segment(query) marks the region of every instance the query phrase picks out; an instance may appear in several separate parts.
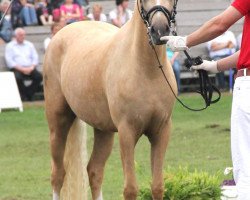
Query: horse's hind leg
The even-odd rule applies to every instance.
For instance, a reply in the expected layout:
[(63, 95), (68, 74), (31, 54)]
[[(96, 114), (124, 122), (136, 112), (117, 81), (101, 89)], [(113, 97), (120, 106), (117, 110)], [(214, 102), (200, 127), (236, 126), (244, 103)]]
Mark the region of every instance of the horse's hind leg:
[(156, 134), (152, 133), (152, 134), (148, 136), (151, 144), (151, 167), (153, 178), (151, 187), (153, 200), (161, 200), (163, 199), (164, 191), (163, 174), (163, 170), (164, 158), (169, 138), (170, 132), (170, 120), (160, 132)]
[(94, 144), (92, 154), (89, 162), (87, 168), (89, 179), (92, 195), (92, 199), (95, 200), (103, 200), (102, 196), (101, 185), (102, 183), (105, 164), (112, 150), (113, 143), (114, 139), (114, 133), (110, 132), (104, 132), (97, 129), (94, 129)]
[(65, 170), (64, 168), (63, 161), (67, 136), (70, 128), (75, 118), (74, 114), (69, 107), (63, 95), (61, 95), (60, 90), (53, 90), (57, 92), (56, 96), (52, 89), (52, 87), (45, 91), (45, 100), (46, 113), (50, 131), (50, 143), (52, 158), (52, 167), (51, 182), (53, 190), (53, 200), (59, 200), (60, 195), (60, 191), (62, 187), (65, 174)]

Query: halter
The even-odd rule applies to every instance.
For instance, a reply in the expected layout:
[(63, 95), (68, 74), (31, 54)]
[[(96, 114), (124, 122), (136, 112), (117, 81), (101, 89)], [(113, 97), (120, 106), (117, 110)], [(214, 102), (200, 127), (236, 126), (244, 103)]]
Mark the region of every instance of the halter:
[[(158, 63), (165, 80), (170, 88), (173, 94), (179, 103), (184, 107), (189, 110), (194, 111), (200, 111), (204, 110), (209, 106), (219, 101), (221, 96), (221, 94), (218, 88), (212, 84), (211, 80), (209, 78), (207, 71), (203, 70), (198, 70), (199, 77), (200, 83), (200, 90), (196, 92), (199, 93), (202, 97), (205, 103), (204, 107), (199, 109), (195, 109), (191, 108), (186, 105), (178, 98), (169, 82), (167, 77), (163, 69), (163, 66), (160, 61), (158, 55), (152, 42), (152, 38), (151, 34), (149, 30), (151, 29), (151, 21), (156, 12), (162, 12), (166, 17), (168, 21), (170, 29), (171, 28), (173, 23), (174, 27), (172, 31), (172, 35), (177, 36), (176, 27), (176, 19), (175, 17), (177, 13), (177, 6), (178, 0), (174, 0), (173, 10), (170, 12), (166, 7), (159, 5), (153, 7), (148, 11), (145, 10), (142, 3), (142, 0), (140, 0), (141, 9), (139, 9), (139, 5), (138, 0), (137, 3), (137, 7), (141, 17), (144, 23), (147, 27), (148, 32), (147, 33), (149, 37), (149, 43), (153, 50), (155, 54)], [(187, 51), (183, 51), (186, 56), (188, 60), (188, 64), (187, 68), (189, 69), (194, 65), (199, 65), (203, 63), (201, 57), (192, 58), (188, 53)], [(218, 97), (214, 100), (212, 100), (214, 90), (217, 93)]]
[[(150, 31), (151, 27), (151, 21), (154, 15), (158, 12), (162, 12), (164, 14), (168, 21), (170, 28), (173, 23), (175, 26), (175, 16), (177, 12), (176, 10), (177, 6), (178, 0), (174, 0), (174, 3), (173, 10), (170, 12), (166, 7), (159, 5), (154, 6), (149, 10), (147, 12), (143, 6), (142, 0), (140, 0), (140, 10), (139, 7), (139, 0), (137, 2), (137, 7), (141, 17), (144, 23)], [(152, 17), (151, 15), (152, 13)]]

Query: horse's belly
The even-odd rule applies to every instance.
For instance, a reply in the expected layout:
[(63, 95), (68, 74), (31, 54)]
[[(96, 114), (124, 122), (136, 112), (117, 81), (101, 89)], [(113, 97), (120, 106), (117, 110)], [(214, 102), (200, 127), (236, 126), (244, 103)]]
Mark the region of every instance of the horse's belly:
[(65, 92), (65, 96), (67, 101), (71, 108), (78, 118), (79, 118), (95, 128), (105, 131), (111, 131), (113, 132), (118, 131), (117, 130), (112, 120), (108, 106), (105, 96), (100, 96), (96, 95), (92, 92), (86, 91), (88, 90), (79, 92), (79, 90), (71, 89), (70, 90)]

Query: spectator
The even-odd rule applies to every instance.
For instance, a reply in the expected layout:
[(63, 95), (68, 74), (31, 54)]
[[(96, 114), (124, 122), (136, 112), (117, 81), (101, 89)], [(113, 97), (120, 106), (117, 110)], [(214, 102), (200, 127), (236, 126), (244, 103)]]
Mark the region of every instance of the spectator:
[(39, 25), (51, 25), (53, 24), (52, 7), (48, 4), (47, 0), (39, 0), (37, 4), (36, 5), (37, 9), (36, 9), (38, 20)]
[(63, 4), (64, 0), (51, 0), (51, 3), (52, 9), (59, 9), (62, 4)]
[(27, 26), (33, 25), (37, 25), (38, 23), (36, 12), (34, 4), (34, 1), (30, 0), (20, 0), (23, 6), (23, 7), (20, 14), (21, 14), (21, 17), (23, 21), (23, 24)]
[[(61, 21), (61, 15), (60, 8), (62, 4), (63, 6), (64, 0), (53, 0), (52, 2), (51, 0), (52, 13), (53, 17), (53, 21), (57, 22)], [(80, 11), (80, 17), (81, 15), (80, 19), (83, 15), (83, 13), (82, 6), (84, 9), (88, 9), (88, 7), (89, 1), (87, 0), (74, 0), (73, 2), (78, 5), (79, 5)]]
[(11, 22), (14, 29), (18, 27), (22, 27), (23, 26), (23, 22), (21, 14), (21, 12), (23, 8), (23, 6), (21, 0), (15, 0), (12, 2), (11, 11)]
[(87, 16), (90, 20), (97, 21), (107, 22), (107, 18), (105, 14), (102, 13), (102, 6), (98, 4), (94, 4), (92, 8), (92, 13), (88, 14)]
[(241, 32), (237, 37), (236, 39), (237, 41), (237, 49), (239, 50), (241, 48), (242, 34)]
[(168, 47), (167, 49), (167, 56), (170, 61), (173, 68), (174, 73), (176, 80), (178, 89), (178, 93), (180, 93), (180, 84), (181, 86), (180, 77), (180, 71), (181, 69), (179, 61), (178, 62), (177, 58), (179, 54), (179, 52), (175, 52), (171, 51)]
[[(215, 61), (216, 61), (229, 56), (236, 52), (236, 39), (234, 35), (231, 31), (227, 31), (218, 37), (212, 40), (207, 43), (207, 47), (209, 52), (210, 58)], [(225, 90), (225, 79), (224, 72), (221, 72), (216, 74), (216, 77), (218, 84), (217, 83), (218, 87), (222, 90)]]
[(74, 2), (78, 4), (82, 9), (84, 13), (89, 14), (89, 8), (90, 8), (89, 4), (89, 0), (75, 0)]
[(61, 18), (64, 19), (66, 24), (69, 24), (80, 20), (81, 16), (80, 7), (76, 4), (73, 3), (73, 0), (65, 0), (65, 2), (62, 6), (61, 4), (60, 10)]
[(46, 50), (50, 42), (52, 37), (61, 29), (63, 28), (62, 24), (60, 23), (54, 23), (53, 25), (52, 23), (51, 30), (51, 36), (45, 39), (44, 42), (44, 49)]
[[(0, 43), (3, 43), (8, 42), (12, 39), (13, 31), (11, 20), (10, 10), (8, 10), (8, 11), (3, 19), (2, 23), (0, 25)], [(1, 16), (2, 18), (2, 16), (8, 8), (10, 4), (10, 1), (8, 0), (3, 0), (0, 5)]]
[(74, 2), (78, 4), (80, 6), (84, 6), (85, 7), (89, 5), (89, 1), (87, 0), (75, 0)]
[[(42, 75), (38, 72), (36, 68), (38, 64), (38, 55), (33, 44), (30, 42), (25, 40), (25, 33), (24, 29), (18, 27), (15, 31), (15, 39), (6, 45), (5, 53), (5, 57), (6, 63), (9, 69), (14, 72), (22, 100), (26, 100), (31, 101), (35, 92), (39, 89), (41, 81), (42, 81)], [(28, 79), (32, 80), (32, 82), (30, 86), (26, 86), (23, 81), (26, 80)]]
[(51, 0), (52, 13), (53, 17), (53, 21), (55, 22), (59, 22), (60, 20), (60, 7), (63, 3), (63, 0), (53, 0), (53, 1)]
[(129, 8), (128, 10), (129, 1), (127, 0), (117, 0), (116, 3), (117, 7), (109, 13), (109, 17), (111, 21), (112, 24), (118, 27), (119, 27), (123, 26), (126, 22), (132, 18), (132, 12)]

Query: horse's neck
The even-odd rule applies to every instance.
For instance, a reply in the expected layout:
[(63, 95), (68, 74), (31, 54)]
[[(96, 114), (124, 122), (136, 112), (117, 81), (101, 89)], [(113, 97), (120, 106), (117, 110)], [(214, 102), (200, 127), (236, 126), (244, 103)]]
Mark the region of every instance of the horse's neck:
[[(129, 38), (131, 45), (131, 47), (137, 55), (136, 55), (138, 59), (142, 62), (158, 66), (158, 64), (155, 53), (152, 47), (149, 43), (149, 38), (147, 33), (147, 29), (139, 13), (136, 5), (135, 7), (134, 14), (129, 25), (129, 29), (128, 29), (130, 33), (127, 34)], [(166, 61), (166, 52), (165, 45), (157, 45), (159, 46), (154, 46), (160, 61), (163, 65)]]

